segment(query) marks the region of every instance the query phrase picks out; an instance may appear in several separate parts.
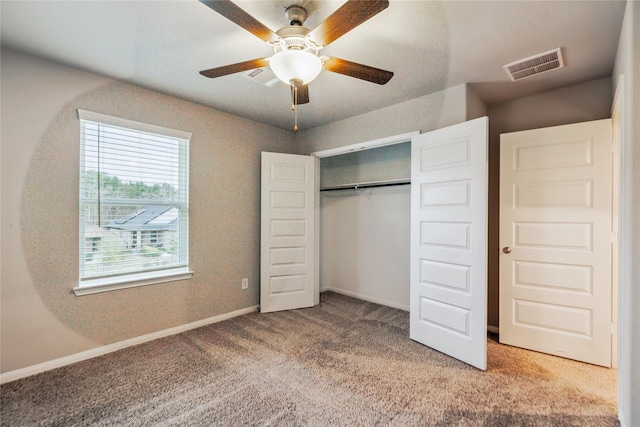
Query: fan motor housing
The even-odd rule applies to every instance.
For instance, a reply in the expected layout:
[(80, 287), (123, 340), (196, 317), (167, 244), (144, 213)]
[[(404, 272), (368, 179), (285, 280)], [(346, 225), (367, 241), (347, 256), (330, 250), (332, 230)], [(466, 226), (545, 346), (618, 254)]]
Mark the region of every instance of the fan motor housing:
[(291, 26), (302, 26), (306, 20), (308, 15), (307, 11), (301, 6), (297, 5), (290, 5), (285, 11), (285, 15)]
[(276, 32), (277, 35), (283, 39), (292, 38), (300, 38), (304, 39), (310, 32), (308, 28), (301, 26), (287, 26), (283, 27)]
[(280, 29), (275, 33), (281, 38), (277, 42), (273, 44), (275, 53), (283, 50), (305, 50), (317, 55), (321, 48), (307, 36), (311, 32), (308, 28), (300, 26), (288, 26)]

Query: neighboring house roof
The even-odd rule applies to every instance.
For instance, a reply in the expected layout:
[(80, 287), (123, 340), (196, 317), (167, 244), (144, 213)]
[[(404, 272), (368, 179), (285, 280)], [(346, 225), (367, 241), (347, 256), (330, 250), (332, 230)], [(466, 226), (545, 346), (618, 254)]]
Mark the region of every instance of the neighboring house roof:
[(95, 224), (85, 224), (85, 238), (88, 239), (98, 238), (103, 239), (108, 239), (117, 236), (116, 232), (107, 230), (102, 228)]
[(170, 206), (146, 206), (129, 215), (121, 217), (107, 224), (105, 228), (125, 230), (173, 230), (177, 229), (178, 219), (178, 211), (176, 207)]

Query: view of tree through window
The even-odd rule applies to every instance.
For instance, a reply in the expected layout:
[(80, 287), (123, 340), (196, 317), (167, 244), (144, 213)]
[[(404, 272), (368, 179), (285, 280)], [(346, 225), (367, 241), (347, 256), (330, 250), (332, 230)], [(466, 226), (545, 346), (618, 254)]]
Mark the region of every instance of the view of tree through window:
[[(137, 199), (154, 201), (171, 199), (177, 197), (177, 190), (168, 183), (148, 185), (143, 182), (123, 182), (116, 176), (110, 176), (90, 169), (85, 176), (85, 199), (98, 199), (98, 183), (100, 183), (101, 192), (100, 197), (103, 203), (85, 206), (87, 228), (95, 230), (100, 236), (89, 235), (87, 238), (92, 248), (85, 253), (85, 275), (106, 272), (112, 264), (116, 268), (122, 268), (121, 262), (128, 258), (128, 268), (138, 269), (150, 266), (164, 265), (175, 262), (177, 247), (176, 235), (178, 231), (177, 215), (170, 214), (179, 207), (173, 206), (145, 206), (141, 204), (125, 205), (113, 202), (114, 200)], [(170, 215), (171, 220), (158, 225), (158, 217)], [(139, 242), (137, 236), (142, 236)], [(147, 233), (149, 238), (145, 239)]]
[(180, 138), (86, 120), (82, 120), (80, 206), (80, 276), (81, 284), (92, 279), (118, 276), (149, 271), (159, 271), (188, 265), (188, 141)]

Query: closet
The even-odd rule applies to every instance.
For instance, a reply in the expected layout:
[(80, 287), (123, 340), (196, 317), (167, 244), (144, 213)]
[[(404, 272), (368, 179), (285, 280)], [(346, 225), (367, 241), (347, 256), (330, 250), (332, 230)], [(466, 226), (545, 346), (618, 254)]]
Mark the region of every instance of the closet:
[(362, 299), (410, 311), (410, 338), (478, 367), (486, 370), (486, 251), (487, 147), (488, 119), (484, 117), (422, 134), (416, 132), (316, 153), (306, 156), (262, 152), (261, 301), (261, 312), (308, 307), (318, 303), (318, 291), (331, 290)]
[[(409, 311), (410, 233), (410, 205), (411, 147), (410, 136), (401, 136), (397, 143), (368, 149), (360, 149), (342, 154), (332, 155), (320, 158), (320, 260), (319, 265), (320, 291), (332, 291)], [(320, 156), (324, 153), (313, 153)]]

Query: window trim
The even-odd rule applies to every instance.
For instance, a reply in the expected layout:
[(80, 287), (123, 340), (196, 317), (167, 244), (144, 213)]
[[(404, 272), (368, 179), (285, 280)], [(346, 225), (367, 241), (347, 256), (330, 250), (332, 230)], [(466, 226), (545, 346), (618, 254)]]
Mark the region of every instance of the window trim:
[[(73, 293), (77, 296), (87, 295), (117, 290), (175, 281), (187, 280), (191, 278), (194, 272), (187, 266), (176, 266), (165, 269), (130, 273), (81, 280), (79, 276), (77, 286), (72, 289)], [(157, 126), (85, 110), (79, 109), (77, 111), (79, 120), (83, 120), (145, 132), (186, 140), (190, 142), (192, 134), (188, 132)], [(187, 173), (187, 183), (189, 178)]]
[(129, 274), (125, 275), (126, 279), (114, 280), (114, 277), (91, 279), (83, 281), (84, 286), (73, 287), (73, 291), (76, 296), (88, 295), (121, 289), (125, 289), (155, 284), (191, 279), (194, 272), (185, 267), (171, 269)]
[(78, 109), (78, 118), (81, 120), (99, 122), (103, 124), (128, 128), (139, 131), (159, 134), (165, 136), (189, 140), (191, 140), (192, 134), (188, 132), (152, 125), (127, 119), (102, 114), (80, 109)]

